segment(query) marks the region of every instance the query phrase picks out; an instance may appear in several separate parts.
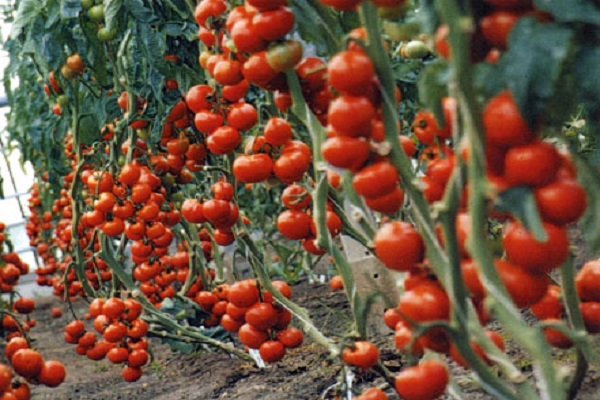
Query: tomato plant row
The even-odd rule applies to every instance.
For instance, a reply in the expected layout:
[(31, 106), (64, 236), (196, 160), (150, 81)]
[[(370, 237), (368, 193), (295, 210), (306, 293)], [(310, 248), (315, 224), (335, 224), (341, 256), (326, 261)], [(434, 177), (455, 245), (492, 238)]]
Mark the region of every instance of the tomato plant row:
[[(599, 49), (587, 33), (600, 25), (600, 8), (590, 0), (549, 2), (518, 0), (455, 1), (357, 0), (284, 1), (167, 0), (43, 1), (20, 0), (7, 48), (12, 58), (6, 73), (19, 79), (19, 86), (9, 88), (9, 136), (36, 169), (36, 182), (31, 191), (29, 235), (43, 261), (37, 280), (66, 301), (87, 298), (95, 333), (74, 313), (64, 337), (80, 354), (121, 364), (124, 380), (138, 381), (149, 358), (147, 337), (160, 337), (177, 350), (192, 351), (208, 345), (248, 358), (245, 353), (226, 344), (232, 339), (257, 352), (266, 363), (285, 361), (286, 349), (300, 347), (306, 334), (349, 368), (378, 371), (404, 400), (434, 399), (444, 395), (451, 380), (446, 363), (449, 359), (471, 370), (483, 389), (502, 399), (530, 396), (559, 400), (575, 395), (589, 363), (598, 362), (591, 342), (600, 330), (600, 273), (597, 261), (590, 261), (577, 273), (570, 254), (568, 226), (594, 227), (598, 220), (597, 113), (600, 96), (581, 64), (595, 72)], [(366, 322), (373, 294), (357, 291), (353, 272), (338, 235), (350, 236), (391, 270), (403, 272), (398, 304), (389, 304), (383, 318), (399, 351), (423, 360), (392, 375), (379, 360), (379, 349), (371, 342)], [(289, 280), (327, 253), (337, 274), (330, 286), (346, 290), (354, 324), (338, 344), (318, 330), (304, 309), (294, 302)], [(536, 381), (526, 378), (505, 353), (504, 337), (487, 326), (494, 319), (532, 357)], [(580, 356), (570, 384), (564, 384), (552, 362), (550, 347), (571, 348)], [(250, 265), (252, 278), (244, 279), (223, 260), (225, 246), (234, 246)], [(386, 399), (385, 387), (366, 390), (359, 399)], [(600, 244), (597, 229), (584, 232), (592, 249)], [(520, 310), (530, 308), (539, 321), (523, 321)], [(303, 331), (290, 326), (295, 317)]]

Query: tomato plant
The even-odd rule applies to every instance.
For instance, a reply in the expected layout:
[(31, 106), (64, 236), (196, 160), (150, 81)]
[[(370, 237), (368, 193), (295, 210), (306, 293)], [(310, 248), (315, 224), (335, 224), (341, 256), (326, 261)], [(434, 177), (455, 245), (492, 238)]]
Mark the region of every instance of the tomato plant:
[[(435, 399), (446, 393), (451, 373), (441, 360), (445, 354), (469, 369), (482, 388), (501, 398), (564, 398), (575, 393), (589, 364), (600, 360), (589, 342), (600, 329), (597, 261), (590, 261), (576, 273), (571, 255), (568, 225), (580, 223), (591, 248), (600, 247), (599, 212), (598, 117), (600, 91), (591, 76), (597, 72), (600, 50), (593, 36), (600, 10), (592, 0), (541, 2), (508, 0), (466, 1), (322, 0), (318, 2), (249, 0), (244, 3), (215, 0), (154, 2), (146, 0), (74, 1), (22, 0), (9, 12), (15, 21), (5, 47), (11, 59), (6, 72), (9, 103), (8, 140), (37, 171), (31, 194), (28, 234), (42, 260), (36, 279), (64, 301), (86, 297), (93, 331), (75, 314), (63, 333), (78, 354), (120, 365), (123, 380), (138, 381), (150, 359), (149, 337), (158, 337), (176, 350), (192, 353), (210, 346), (249, 360), (239, 344), (255, 350), (266, 363), (285, 362), (287, 350), (301, 346), (305, 335), (326, 349), (342, 371), (371, 369), (384, 377), (390, 389), (407, 399)], [(373, 288), (366, 294), (348, 253), (347, 237), (390, 270), (402, 272), (398, 304), (390, 304), (382, 319), (392, 331), (396, 348), (413, 356), (411, 365), (394, 374), (384, 368), (366, 323), (374, 297), (391, 298)], [(331, 258), (331, 288), (347, 294), (353, 325), (337, 339), (323, 334), (292, 295), (290, 284), (303, 274), (315, 277), (314, 267), (323, 255)], [(15, 372), (52, 387), (64, 380), (65, 370), (19, 340), (8, 344)], [(533, 358), (534, 378), (527, 379), (504, 351), (504, 343), (487, 325), (494, 320)], [(553, 365), (550, 346), (575, 349), (578, 362), (568, 390)], [(3, 253), (0, 288), (8, 294), (27, 269), (10, 253)], [(26, 316), (34, 307), (27, 299), (11, 300), (9, 306)], [(11, 313), (4, 314), (3, 327), (16, 333), (22, 325)], [(530, 308), (540, 321), (530, 324), (521, 318), (522, 308)], [(381, 390), (372, 387), (359, 398), (387, 398)], [(9, 386), (10, 369), (0, 373), (0, 388)], [(239, 271), (231, 260), (243, 259), (249, 270)]]

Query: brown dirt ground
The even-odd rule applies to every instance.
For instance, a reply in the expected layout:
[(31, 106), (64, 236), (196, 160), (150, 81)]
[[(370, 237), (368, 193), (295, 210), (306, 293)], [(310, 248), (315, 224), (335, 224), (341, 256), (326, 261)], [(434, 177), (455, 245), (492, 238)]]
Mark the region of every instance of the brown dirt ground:
[[(164, 344), (152, 343), (156, 360), (145, 368), (143, 377), (136, 383), (125, 383), (120, 376), (120, 368), (107, 361), (94, 362), (76, 354), (74, 346), (64, 342), (62, 335), (64, 325), (70, 320), (65, 304), (61, 304), (65, 316), (51, 320), (49, 309), (59, 303), (57, 299), (37, 299), (37, 308), (33, 315), (38, 324), (32, 331), (32, 336), (36, 341), (36, 347), (42, 350), (45, 359), (58, 359), (66, 365), (68, 373), (66, 380), (60, 387), (54, 389), (38, 386), (33, 388), (33, 400), (200, 400), (204, 399), (275, 400), (300, 400), (333, 399), (341, 374), (339, 363), (329, 361), (324, 350), (307, 340), (301, 348), (288, 352), (283, 362), (260, 369), (251, 364), (232, 358), (223, 352), (205, 353), (193, 355), (172, 354)], [(341, 292), (332, 293), (328, 287), (323, 285), (312, 285), (304, 282), (294, 288), (294, 298), (303, 306), (307, 308), (316, 324), (326, 334), (334, 337), (345, 329), (348, 323), (349, 310), (344, 296)], [(453, 373), (468, 400), (492, 399), (479, 390), (466, 370), (453, 365)], [(393, 349), (393, 336), (391, 332), (385, 337), (379, 337), (374, 340), (379, 344), (384, 362), (390, 370), (397, 371), (404, 361)], [(600, 372), (591, 370), (587, 375), (579, 395), (578, 400), (600, 400)], [(367, 372), (355, 377), (355, 387), (362, 389), (377, 385), (385, 385), (385, 381), (372, 372)], [(524, 371), (530, 371), (531, 367), (523, 352), (511, 346), (509, 341), (509, 354)], [(560, 364), (572, 369), (573, 359), (572, 352), (562, 352), (556, 353), (556, 358)], [(84, 302), (77, 302), (74, 307), (82, 313), (86, 306)], [(391, 399), (398, 398), (388, 386), (387, 391)]]

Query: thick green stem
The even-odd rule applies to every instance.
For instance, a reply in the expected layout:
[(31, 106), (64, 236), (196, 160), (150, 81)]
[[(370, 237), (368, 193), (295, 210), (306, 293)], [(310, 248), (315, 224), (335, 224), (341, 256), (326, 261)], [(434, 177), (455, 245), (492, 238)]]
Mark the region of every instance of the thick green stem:
[[(469, 140), (469, 153), (468, 172), (470, 185), (469, 202), (469, 210), (471, 214), (473, 237), (478, 240), (484, 237), (485, 227), (487, 222), (485, 192), (486, 185), (483, 129), (472, 82), (473, 73), (470, 62), (470, 47), (469, 43), (473, 21), (469, 15), (464, 15), (457, 0), (436, 1), (442, 18), (450, 28), (449, 40), (452, 51), (451, 63), (465, 133)], [(534, 361), (534, 373), (538, 379), (539, 396), (544, 399), (562, 399), (565, 395), (565, 389), (558, 378), (552, 362), (550, 349), (539, 327), (528, 327), (521, 318), (519, 312), (510, 299), (504, 285), (495, 269), (492, 255), (487, 246), (479, 244), (470, 248), (473, 258), (481, 268), (487, 293), (487, 302), (492, 304), (496, 315), (506, 328), (514, 334), (515, 339), (529, 351)]]
[(390, 147), (389, 159), (397, 170), (403, 186), (411, 201), (411, 210), (425, 242), (427, 250), (427, 256), (434, 271), (439, 277), (443, 277), (448, 263), (447, 257), (440, 245), (433, 228), (433, 222), (428, 205), (421, 190), (418, 186), (418, 181), (410, 161), (400, 146), (398, 138), (397, 121), (397, 111), (395, 105), (395, 90), (396, 86), (391, 66), (389, 62), (388, 55), (383, 46), (381, 39), (381, 33), (380, 20), (375, 6), (370, 2), (363, 2), (360, 9), (361, 18), (367, 31), (368, 43), (366, 49), (372, 59), (380, 82), (383, 101), (383, 118), (386, 139)]

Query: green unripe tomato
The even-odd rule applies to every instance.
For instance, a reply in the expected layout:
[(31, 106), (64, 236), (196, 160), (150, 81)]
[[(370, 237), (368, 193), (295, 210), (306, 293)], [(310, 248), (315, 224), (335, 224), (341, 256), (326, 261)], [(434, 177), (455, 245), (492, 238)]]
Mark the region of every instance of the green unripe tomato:
[(66, 95), (64, 94), (61, 95), (56, 98), (57, 105), (58, 103), (60, 107), (63, 108), (68, 104), (68, 99)]
[(98, 30), (97, 36), (100, 42), (107, 42), (114, 39), (115, 38), (117, 34), (117, 28), (110, 30), (106, 27), (103, 27)]
[(378, 7), (377, 9), (379, 17), (385, 20), (396, 20), (405, 15), (411, 8), (412, 0), (407, 0), (400, 4), (390, 7)]
[(266, 56), (267, 62), (272, 69), (278, 72), (282, 72), (293, 68), (301, 61), (303, 53), (302, 45), (298, 41), (292, 40), (288, 40), (269, 49)]
[(136, 131), (137, 135), (142, 139), (147, 140), (150, 136), (150, 134), (149, 129), (145, 128), (144, 129), (140, 129)]
[(88, 17), (94, 22), (98, 23), (103, 22), (105, 15), (104, 9), (104, 5), (100, 4), (91, 7), (87, 12)]
[(412, 40), (420, 34), (421, 28), (420, 24), (417, 20), (413, 20), (402, 23), (387, 21), (383, 21), (383, 30), (389, 37), (393, 41), (408, 41)]
[(168, 189), (170, 189), (175, 183), (175, 179), (173, 175), (169, 173), (166, 173), (162, 178), (162, 182), (164, 186)]
[(185, 200), (185, 196), (184, 194), (180, 192), (177, 192), (172, 194), (171, 199), (176, 203), (181, 203)]
[(425, 57), (430, 54), (430, 50), (427, 45), (423, 42), (418, 40), (414, 40), (409, 42), (402, 46), (401, 51), (401, 56), (405, 58), (412, 59), (420, 59)]
[(94, 5), (94, 1), (92, 0), (81, 0), (81, 5), (84, 10), (88, 10), (90, 8)]

